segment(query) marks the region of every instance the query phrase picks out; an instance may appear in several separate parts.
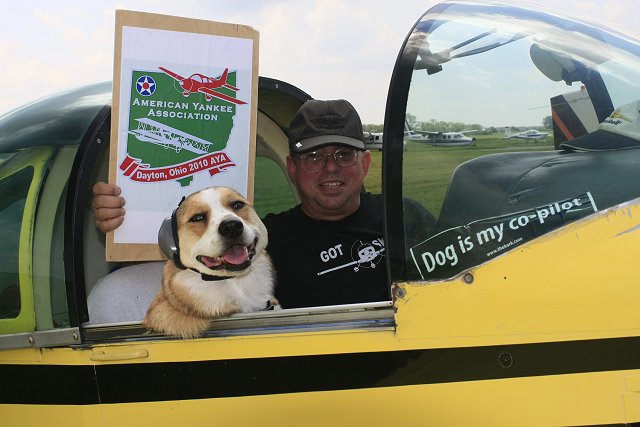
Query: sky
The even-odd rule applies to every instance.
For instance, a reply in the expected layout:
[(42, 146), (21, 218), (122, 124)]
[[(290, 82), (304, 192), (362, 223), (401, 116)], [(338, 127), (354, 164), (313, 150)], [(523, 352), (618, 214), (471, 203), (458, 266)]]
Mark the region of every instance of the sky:
[[(239, 0), (235, 1), (197, 0), (164, 1), (160, 0), (64, 0), (48, 1), (25, 0), (3, 4), (3, 23), (0, 27), (0, 115), (31, 101), (72, 87), (113, 79), (114, 11), (120, 9), (140, 11), (248, 25), (259, 31), (259, 75), (289, 82), (317, 99), (348, 99), (359, 112), (364, 123), (379, 124), (383, 122), (388, 85), (397, 55), (412, 26), (437, 0)], [(591, 19), (601, 20), (610, 27), (627, 32), (638, 37), (637, 18), (640, 14), (640, 0), (515, 0), (511, 3), (551, 7)]]

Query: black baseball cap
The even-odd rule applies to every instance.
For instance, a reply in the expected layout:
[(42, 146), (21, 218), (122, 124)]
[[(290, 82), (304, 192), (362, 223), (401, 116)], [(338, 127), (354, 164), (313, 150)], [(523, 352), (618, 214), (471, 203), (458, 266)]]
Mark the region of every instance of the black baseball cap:
[(559, 147), (567, 150), (596, 151), (636, 148), (640, 147), (640, 99), (631, 103), (623, 105), (614, 110), (593, 132), (562, 143)]
[(290, 153), (304, 153), (328, 145), (333, 145), (349, 147), (361, 150), (365, 150), (361, 120), (355, 108), (346, 100), (341, 99), (337, 100), (308, 100), (299, 108), (291, 122), (288, 135)]

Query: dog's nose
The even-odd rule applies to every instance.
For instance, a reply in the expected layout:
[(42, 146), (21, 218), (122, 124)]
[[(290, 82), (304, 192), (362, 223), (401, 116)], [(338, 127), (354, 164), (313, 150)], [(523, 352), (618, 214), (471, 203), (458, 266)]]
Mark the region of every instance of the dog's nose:
[(234, 238), (239, 236), (243, 231), (243, 223), (238, 220), (225, 220), (220, 223), (218, 230), (221, 235), (228, 238)]

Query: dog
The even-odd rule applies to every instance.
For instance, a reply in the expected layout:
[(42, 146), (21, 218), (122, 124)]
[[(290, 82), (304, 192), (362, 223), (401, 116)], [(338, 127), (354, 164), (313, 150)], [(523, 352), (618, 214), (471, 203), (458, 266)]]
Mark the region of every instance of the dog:
[(239, 312), (251, 312), (280, 307), (273, 294), (274, 284), (274, 274), (271, 260), (265, 249), (268, 242), (267, 230), (252, 206), (243, 196), (233, 189), (225, 187), (211, 187), (195, 193), (182, 200), (170, 218), (165, 219), (159, 231), (159, 245), (169, 260), (164, 264), (162, 286), (149, 306), (143, 322), (144, 326), (155, 331), (184, 338), (199, 337), (210, 325), (212, 320)]

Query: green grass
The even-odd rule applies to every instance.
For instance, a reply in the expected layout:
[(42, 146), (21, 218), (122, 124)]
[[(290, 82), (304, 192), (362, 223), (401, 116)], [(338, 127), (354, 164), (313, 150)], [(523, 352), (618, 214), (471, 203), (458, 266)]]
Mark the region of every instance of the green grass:
[(409, 143), (408, 151), (411, 155), (405, 157), (404, 165), (403, 186), (404, 195), (420, 202), (429, 210), (436, 215), (440, 212), (442, 204), (454, 170), (459, 164), (474, 158), (492, 154), (521, 151), (545, 151), (554, 149), (552, 141), (536, 143), (513, 139), (509, 140), (502, 139), (502, 135), (478, 136), (475, 146), (459, 147), (433, 147), (427, 144)]
[[(552, 139), (548, 138), (546, 142), (537, 143), (514, 139), (504, 140), (501, 133), (487, 136), (477, 136), (476, 146), (458, 147), (433, 147), (428, 144), (412, 142), (407, 142), (407, 150), (404, 155), (403, 176), (403, 195), (420, 202), (435, 215), (439, 214), (454, 168), (467, 160), (490, 154), (521, 151), (545, 151), (554, 149)], [(296, 202), (280, 168), (270, 160), (258, 157), (256, 161), (255, 194), (256, 208), (261, 217), (269, 212), (279, 212), (294, 206)], [(366, 190), (373, 193), (382, 193), (382, 151), (371, 151), (372, 162), (365, 183)]]
[(374, 194), (380, 194), (382, 191), (382, 151), (371, 151), (371, 159), (372, 159), (370, 167), (364, 183), (366, 191), (370, 192)]
[(254, 188), (254, 205), (259, 216), (262, 217), (270, 212), (277, 213), (288, 209), (294, 206), (296, 202), (289, 185), (282, 171), (276, 163), (269, 159), (264, 157), (256, 157)]
[[(551, 137), (547, 141), (537, 143), (514, 139), (507, 140), (503, 139), (501, 133), (487, 136), (477, 136), (476, 146), (454, 147), (434, 147), (426, 143), (407, 142), (403, 163), (403, 195), (420, 202), (430, 211), (436, 215), (439, 213), (454, 170), (460, 164), (468, 160), (481, 156), (498, 153), (522, 151), (545, 151), (554, 149)], [(376, 193), (381, 191), (381, 171), (382, 157), (380, 152), (372, 152), (372, 165), (365, 181), (366, 190)]]

